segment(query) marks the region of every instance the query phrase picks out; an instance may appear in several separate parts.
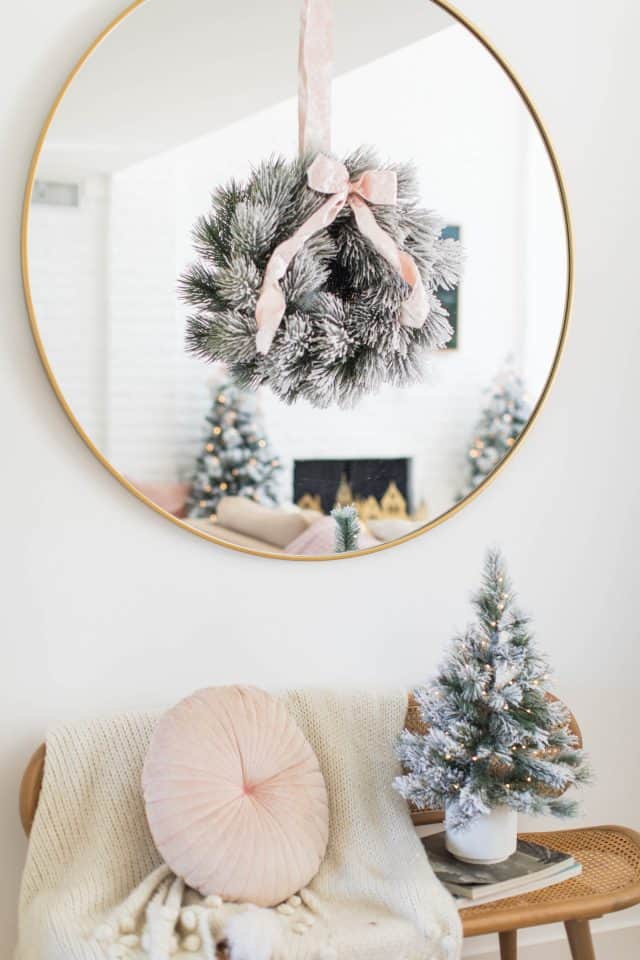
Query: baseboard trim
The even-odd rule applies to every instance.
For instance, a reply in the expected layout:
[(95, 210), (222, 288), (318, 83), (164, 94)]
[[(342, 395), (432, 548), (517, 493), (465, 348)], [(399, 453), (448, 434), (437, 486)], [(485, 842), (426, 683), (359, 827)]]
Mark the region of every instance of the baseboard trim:
[[(594, 922), (592, 930), (594, 944), (597, 960), (637, 960), (640, 956), (640, 922), (635, 918), (627, 922), (617, 922), (614, 927), (611, 922), (614, 917)], [(568, 944), (562, 927), (556, 926), (522, 931), (519, 937), (518, 960), (567, 960), (570, 956)], [(476, 938), (465, 941), (463, 957), (472, 957), (476, 960), (496, 960), (499, 956), (497, 936)]]

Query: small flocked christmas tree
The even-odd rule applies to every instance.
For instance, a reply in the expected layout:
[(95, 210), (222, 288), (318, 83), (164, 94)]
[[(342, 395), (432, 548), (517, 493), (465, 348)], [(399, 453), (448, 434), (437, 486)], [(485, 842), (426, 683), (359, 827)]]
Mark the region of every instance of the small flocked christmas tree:
[(188, 509), (189, 517), (214, 517), (220, 500), (227, 495), (246, 497), (266, 505), (275, 505), (278, 500), (277, 478), (281, 469), (279, 461), (272, 452), (259, 422), (256, 395), (243, 391), (231, 381), (215, 389), (212, 407), (207, 417), (207, 435), (203, 451), (197, 460)]
[(336, 506), (331, 513), (336, 525), (335, 538), (335, 553), (353, 552), (359, 548), (360, 525), (357, 511), (355, 505), (345, 505), (341, 506)]
[(398, 745), (398, 754), (407, 774), (395, 780), (396, 789), (419, 808), (447, 809), (447, 822), (454, 830), (471, 822), (475, 817), (503, 804), (522, 812), (570, 816), (576, 813), (576, 803), (561, 796), (567, 787), (588, 780), (588, 768), (569, 725), (569, 713), (561, 703), (546, 694), (550, 668), (533, 643), (528, 619), (515, 608), (513, 592), (500, 555), (491, 551), (486, 562), (482, 588), (474, 599), (478, 622), (455, 641), (436, 679), (415, 693), (422, 719), (428, 728), (425, 735), (404, 730)]
[(531, 410), (523, 380), (508, 363), (494, 380), (486, 394), (486, 404), (475, 430), (474, 437), (467, 454), (468, 477), (458, 499), (462, 499), (474, 490), (493, 470), (511, 449), (530, 418)]

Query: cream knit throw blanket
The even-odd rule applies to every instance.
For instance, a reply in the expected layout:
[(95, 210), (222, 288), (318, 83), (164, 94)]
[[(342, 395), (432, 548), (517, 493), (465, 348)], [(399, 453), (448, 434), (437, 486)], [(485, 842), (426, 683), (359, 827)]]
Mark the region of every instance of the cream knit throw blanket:
[(171, 957), (212, 959), (228, 955), (233, 960), (454, 960), (460, 956), (460, 923), (453, 901), (435, 877), (417, 837), (405, 803), (390, 785), (398, 772), (392, 746), (405, 721), (405, 695), (295, 691), (282, 696), (316, 752), (326, 780), (330, 806), (330, 841), (322, 868), (308, 887), (275, 910), (221, 902), (215, 896), (205, 900), (188, 888), (163, 865), (147, 828), (140, 784), (141, 770), (156, 716), (132, 715), (55, 730), (48, 739), (44, 784), (31, 836), (20, 901), (18, 960), (167, 960)]

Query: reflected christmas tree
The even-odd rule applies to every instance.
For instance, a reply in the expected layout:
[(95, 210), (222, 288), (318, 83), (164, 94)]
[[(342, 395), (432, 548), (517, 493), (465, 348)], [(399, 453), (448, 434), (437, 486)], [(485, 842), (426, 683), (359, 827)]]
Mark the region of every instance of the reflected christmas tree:
[(215, 389), (211, 411), (206, 418), (207, 430), (203, 451), (197, 460), (188, 507), (188, 515), (195, 518), (202, 517), (214, 518), (220, 500), (225, 496), (241, 496), (266, 505), (276, 505), (278, 501), (278, 475), (281, 469), (279, 460), (273, 453), (261, 426), (256, 395), (243, 391), (231, 381)]
[(467, 481), (456, 499), (461, 500), (469, 494), (491, 473), (513, 446), (527, 423), (531, 415), (531, 409), (523, 380), (508, 362), (487, 391), (485, 405), (474, 433), (474, 437), (467, 454)]

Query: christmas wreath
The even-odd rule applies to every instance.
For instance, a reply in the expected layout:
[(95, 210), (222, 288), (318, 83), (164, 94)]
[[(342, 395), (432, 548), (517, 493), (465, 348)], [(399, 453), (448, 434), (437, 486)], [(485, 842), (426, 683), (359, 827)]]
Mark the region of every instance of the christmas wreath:
[(381, 165), (373, 151), (361, 148), (341, 162), (330, 154), (332, 31), (331, 0), (303, 0), (300, 39), (299, 84), (300, 157), (293, 161), (276, 157), (260, 164), (244, 183), (233, 181), (214, 192), (211, 210), (195, 224), (194, 238), (198, 259), (181, 278), (181, 296), (196, 310), (188, 320), (187, 349), (209, 360), (225, 362), (238, 386), (255, 389), (264, 384), (288, 404), (303, 398), (316, 406), (350, 406), (384, 384), (407, 385), (422, 378), (425, 350), (445, 347), (452, 334), (447, 312), (436, 295), (440, 288), (452, 289), (460, 278), (460, 244), (441, 237), (441, 219), (420, 207), (416, 175), (409, 164)]
[(436, 295), (439, 288), (451, 289), (460, 278), (460, 243), (441, 237), (442, 224), (438, 216), (419, 207), (415, 172), (406, 164), (382, 167), (373, 152), (361, 149), (343, 161), (351, 184), (368, 172), (390, 172), (397, 184), (397, 203), (367, 205), (377, 224), (401, 252), (411, 254), (424, 290), (425, 316), (422, 325), (410, 325), (402, 318), (403, 306), (411, 296), (410, 284), (359, 229), (351, 206), (346, 203), (331, 223), (312, 235), (293, 256), (281, 280), (286, 310), (266, 353), (258, 349), (256, 310), (270, 259), (278, 246), (296, 234), (327, 202), (326, 196), (308, 185), (309, 159), (272, 159), (259, 165), (244, 184), (233, 182), (214, 191), (211, 211), (199, 220), (193, 233), (199, 260), (188, 269), (181, 280), (182, 295), (197, 311), (188, 319), (188, 349), (206, 359), (225, 361), (238, 385), (254, 389), (267, 383), (276, 395), (290, 404), (303, 397), (316, 406), (353, 405), (363, 394), (373, 392), (383, 384), (406, 385), (422, 379), (424, 350), (443, 348), (452, 335), (447, 312)]

